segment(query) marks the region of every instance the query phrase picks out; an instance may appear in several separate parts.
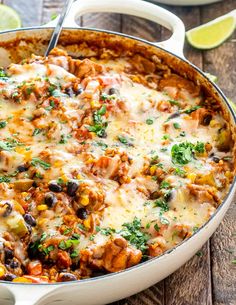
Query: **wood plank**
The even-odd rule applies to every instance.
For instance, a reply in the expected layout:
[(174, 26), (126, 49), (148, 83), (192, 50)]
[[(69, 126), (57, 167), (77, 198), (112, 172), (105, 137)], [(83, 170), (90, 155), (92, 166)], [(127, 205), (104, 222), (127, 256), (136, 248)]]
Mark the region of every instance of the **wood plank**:
[(38, 25), (42, 24), (41, 23), (42, 12), (43, 0), (3, 0), (3, 3), (10, 6), (16, 10), (19, 14), (21, 18), (24, 27), (28, 27)]
[[(232, 261), (236, 256), (236, 205), (232, 204), (222, 224), (213, 236), (211, 240), (212, 277), (213, 283), (213, 304), (216, 305), (236, 305), (236, 268)], [(236, 81), (236, 60), (235, 56), (236, 52), (236, 47), (235, 43), (236, 33), (234, 35), (218, 48), (204, 52), (204, 69), (209, 72), (218, 76), (218, 84), (228, 97), (232, 99), (235, 103), (236, 89), (235, 85)], [(201, 11), (202, 17), (202, 21), (206, 22), (228, 12), (234, 8), (235, 8), (235, 0), (227, 0), (220, 3), (214, 4)], [(236, 197), (234, 202), (236, 202)]]
[(161, 41), (161, 26), (151, 21), (145, 20), (145, 19), (127, 15), (122, 15), (122, 26), (121, 31), (126, 34), (142, 38), (149, 41), (156, 42)]
[(120, 14), (99, 13), (98, 13), (93, 13), (89, 14), (86, 14), (81, 17), (81, 26), (88, 27), (103, 29), (113, 31), (120, 32), (121, 28), (121, 18)]
[(53, 16), (58, 15), (61, 11), (66, 1), (67, 0), (52, 0), (54, 1), (48, 0), (44, 0), (43, 3), (43, 7), (42, 14), (41, 23), (44, 24), (50, 21), (52, 17)]

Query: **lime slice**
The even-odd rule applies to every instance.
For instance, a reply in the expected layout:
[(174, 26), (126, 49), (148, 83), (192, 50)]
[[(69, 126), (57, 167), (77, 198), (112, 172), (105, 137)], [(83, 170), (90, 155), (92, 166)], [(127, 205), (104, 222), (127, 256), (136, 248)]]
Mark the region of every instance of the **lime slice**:
[(19, 28), (21, 25), (21, 20), (19, 16), (15, 10), (8, 6), (0, 4), (0, 17), (1, 15), (0, 22), (0, 31), (10, 29)]
[(236, 26), (236, 22), (235, 11), (234, 11), (226, 15), (220, 17), (210, 22), (195, 28), (187, 32), (186, 35), (188, 42), (194, 47), (200, 49), (211, 49), (216, 47), (223, 43), (226, 39), (230, 37), (234, 31)]

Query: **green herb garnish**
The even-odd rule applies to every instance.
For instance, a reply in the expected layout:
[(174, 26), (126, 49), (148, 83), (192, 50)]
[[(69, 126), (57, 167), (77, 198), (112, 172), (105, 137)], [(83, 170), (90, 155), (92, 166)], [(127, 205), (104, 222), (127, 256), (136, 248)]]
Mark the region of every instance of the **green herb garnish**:
[(173, 145), (171, 150), (172, 160), (173, 163), (183, 165), (188, 164), (193, 158), (195, 152), (201, 153), (205, 151), (204, 143), (200, 142), (196, 142), (198, 143), (195, 145), (189, 142), (184, 142), (182, 143)]
[(33, 158), (31, 162), (31, 166), (32, 165), (36, 167), (38, 165), (44, 169), (47, 170), (51, 168), (51, 164), (48, 163), (38, 158)]
[(0, 121), (0, 127), (1, 129), (5, 127), (6, 127), (7, 123), (7, 121)]
[(148, 125), (152, 125), (154, 122), (154, 121), (152, 118), (148, 118), (146, 121), (147, 126)]
[(191, 107), (190, 108), (183, 111), (184, 113), (189, 114), (190, 114), (200, 108), (202, 107), (200, 106), (196, 106), (198, 105)]
[(120, 235), (130, 242), (130, 244), (134, 245), (135, 247), (145, 253), (147, 249), (147, 241), (149, 240), (150, 236), (146, 233), (142, 232), (141, 227), (141, 220), (136, 217), (135, 217), (132, 223), (125, 223), (121, 226), (124, 228), (120, 231), (119, 230)]

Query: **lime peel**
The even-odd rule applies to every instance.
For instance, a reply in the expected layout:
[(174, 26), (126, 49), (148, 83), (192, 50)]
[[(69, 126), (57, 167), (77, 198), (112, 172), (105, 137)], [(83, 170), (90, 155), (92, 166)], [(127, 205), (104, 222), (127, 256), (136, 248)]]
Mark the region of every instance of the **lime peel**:
[(194, 47), (200, 49), (211, 49), (216, 47), (223, 43), (227, 39), (232, 35), (235, 29), (236, 25), (236, 10), (200, 26), (188, 31), (186, 35), (188, 42)]
[(0, 31), (6, 30), (9, 29), (13, 29), (21, 27), (21, 21), (20, 17), (16, 11), (10, 7), (6, 5), (0, 4), (0, 17), (1, 15), (0, 22)]

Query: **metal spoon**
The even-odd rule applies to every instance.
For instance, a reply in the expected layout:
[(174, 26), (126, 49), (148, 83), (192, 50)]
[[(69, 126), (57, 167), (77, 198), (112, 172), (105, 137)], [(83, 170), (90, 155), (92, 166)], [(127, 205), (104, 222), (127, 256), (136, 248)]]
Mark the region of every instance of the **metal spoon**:
[(59, 18), (56, 26), (54, 30), (49, 43), (47, 49), (45, 53), (45, 56), (48, 56), (49, 52), (56, 46), (61, 32), (64, 20), (69, 11), (74, 0), (67, 0), (62, 13)]

